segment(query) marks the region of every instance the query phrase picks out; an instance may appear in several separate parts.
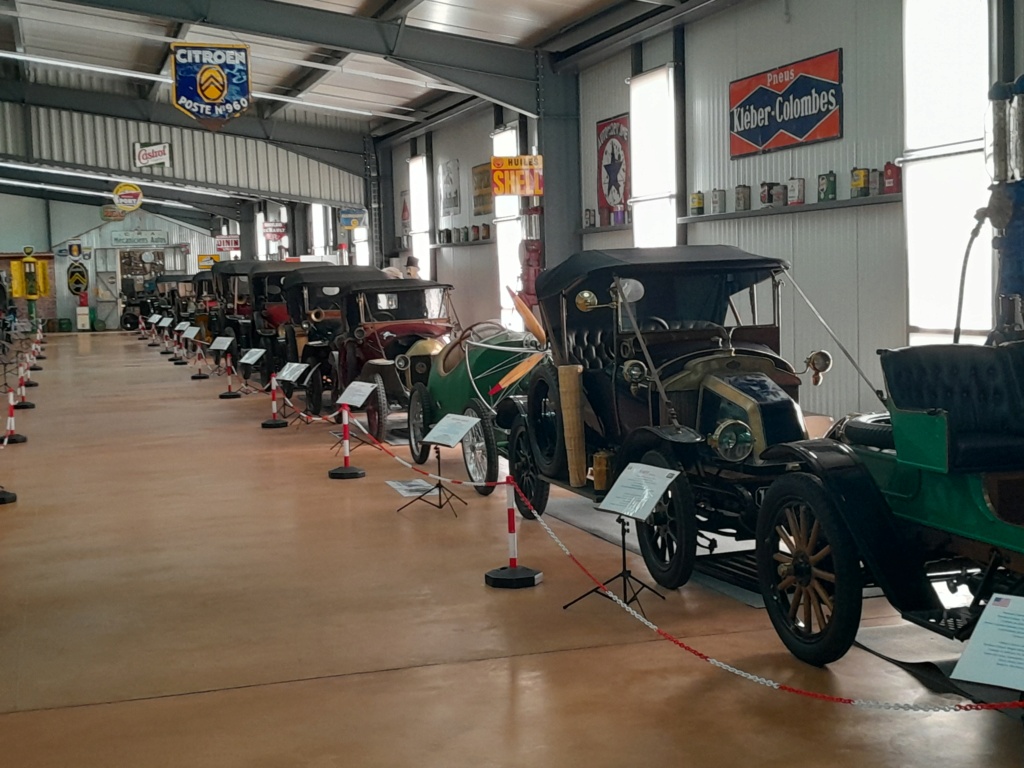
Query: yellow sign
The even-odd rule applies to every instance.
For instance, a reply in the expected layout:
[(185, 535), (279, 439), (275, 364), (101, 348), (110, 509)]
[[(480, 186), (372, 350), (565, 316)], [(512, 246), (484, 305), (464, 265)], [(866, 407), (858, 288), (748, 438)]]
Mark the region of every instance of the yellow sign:
[(141, 207), (143, 200), (143, 194), (141, 189), (136, 185), (128, 183), (122, 183), (117, 186), (113, 192), (113, 202), (119, 210), (128, 212), (136, 210)]
[(200, 270), (210, 270), (214, 264), (220, 262), (220, 254), (200, 254), (198, 257), (198, 266)]
[(524, 155), (509, 157), (491, 157), (491, 185), (493, 195), (543, 196), (543, 158), (539, 155)]

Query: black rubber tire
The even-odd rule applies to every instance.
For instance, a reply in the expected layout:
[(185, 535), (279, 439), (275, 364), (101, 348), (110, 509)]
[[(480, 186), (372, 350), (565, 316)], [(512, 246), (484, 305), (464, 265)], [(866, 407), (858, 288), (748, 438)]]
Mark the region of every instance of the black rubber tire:
[(515, 504), (522, 517), (531, 520), (544, 513), (548, 501), (550, 490), (550, 484), (542, 479), (534, 458), (530, 443), (527, 424), (522, 417), (516, 417), (510, 432), (508, 447), (508, 457), (510, 473), (519, 489), (529, 502), (525, 501), (519, 492), (515, 492)]
[(379, 442), (385, 442), (387, 427), (387, 419), (390, 409), (389, 402), (383, 379), (380, 374), (374, 374), (373, 381), (376, 385), (366, 404), (366, 414), (368, 431)]
[[(759, 582), (769, 617), (781, 640), (795, 657), (813, 666), (823, 666), (839, 659), (849, 650), (855, 640), (861, 617), (863, 577), (855, 544), (839, 514), (834, 500), (818, 477), (805, 473), (792, 473), (777, 479), (768, 490), (757, 519), (757, 558)], [(793, 543), (793, 552), (780, 540), (780, 527)], [(782, 586), (792, 578), (794, 583)]]
[(412, 461), (417, 464), (423, 465), (429, 457), (430, 451), (430, 446), (422, 443), (422, 439), (433, 425), (433, 418), (434, 406), (432, 397), (427, 386), (422, 383), (416, 383), (411, 393), (407, 412), (408, 430), (408, 440)]
[(350, 339), (344, 342), (339, 349), (339, 367), (341, 370), (343, 386), (347, 386), (357, 379), (360, 370), (357, 351), (358, 347), (356, 342)]
[(527, 402), (528, 437), (537, 467), (542, 474), (552, 477), (563, 477), (567, 471), (567, 460), (557, 372), (552, 364), (542, 363), (535, 368), (529, 383)]
[(330, 402), (328, 405), (329, 412), (338, 414), (333, 417), (336, 424), (342, 424), (342, 416), (340, 411), (340, 407), (337, 403), (345, 388), (341, 381), (338, 368), (334, 361), (335, 354), (329, 353), (327, 362), (324, 364), (329, 366), (329, 373), (331, 381), (330, 392)]
[(319, 367), (316, 367), (316, 361), (312, 359), (305, 360), (314, 370), (308, 374), (303, 392), (304, 410), (305, 412), (315, 416), (319, 416), (322, 410), (323, 404), (323, 381), (321, 372)]
[[(227, 352), (230, 356), (232, 366), (236, 372), (239, 372), (239, 365), (238, 346), (237, 341), (232, 341)], [(236, 338), (235, 330), (230, 326), (225, 328), (220, 335), (225, 337)], [(215, 353), (215, 363), (220, 364), (219, 353)]]
[(125, 331), (134, 331), (139, 329), (140, 325), (140, 319), (137, 314), (130, 312), (125, 312), (120, 319), (120, 328)]
[(696, 557), (697, 535), (697, 523), (695, 502), (686, 473), (672, 455), (656, 449), (647, 451), (640, 460), (642, 464), (680, 470), (679, 476), (674, 480), (658, 503), (648, 521), (636, 523), (637, 536), (642, 556), (652, 577), (659, 585), (668, 589), (676, 589), (684, 585), (692, 575)]
[(260, 337), (261, 345), (265, 352), (260, 360), (259, 369), (260, 384), (265, 388), (270, 382), (271, 373), (275, 371), (273, 356), (275, 340), (273, 337)]
[(849, 444), (866, 446), (882, 449), (895, 449), (895, 444), (891, 419), (888, 413), (880, 413), (878, 414), (869, 414), (852, 418), (843, 425), (842, 432), (844, 438)]
[[(493, 419), (489, 409), (477, 398), (472, 398), (463, 411), (463, 415), (479, 418), (480, 422), (462, 440), (463, 457), (470, 480), (474, 482), (496, 483), (498, 476), (498, 450)], [(482, 458), (486, 465), (482, 477), (474, 477), (470, 472), (470, 466), (468, 453), (471, 435), (482, 443), (478, 458)], [(474, 489), (480, 496), (487, 496), (493, 493), (496, 485), (473, 485)]]

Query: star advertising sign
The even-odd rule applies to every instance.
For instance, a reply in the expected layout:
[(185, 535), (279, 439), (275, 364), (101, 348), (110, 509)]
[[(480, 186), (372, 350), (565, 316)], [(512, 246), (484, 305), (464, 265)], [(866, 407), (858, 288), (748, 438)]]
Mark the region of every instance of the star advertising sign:
[(842, 48), (729, 83), (730, 155), (734, 158), (823, 141), (843, 138)]
[[(598, 202), (598, 210), (611, 210), (626, 203), (629, 199), (630, 190), (629, 131), (629, 115), (621, 115), (597, 123)], [(602, 220), (609, 218), (603, 215)]]
[(175, 107), (194, 118), (208, 130), (217, 130), (227, 122), (245, 112), (252, 104), (249, 49), (247, 45), (227, 45), (192, 43), (175, 43), (171, 45), (172, 53), (173, 102)]

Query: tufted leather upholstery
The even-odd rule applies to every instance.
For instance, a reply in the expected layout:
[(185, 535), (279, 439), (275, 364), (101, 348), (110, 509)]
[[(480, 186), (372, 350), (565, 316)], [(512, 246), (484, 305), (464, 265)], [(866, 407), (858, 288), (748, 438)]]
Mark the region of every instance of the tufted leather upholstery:
[[(711, 322), (696, 320), (665, 319), (669, 330), (717, 329), (719, 326)], [(646, 318), (638, 321), (642, 331), (651, 331), (666, 330), (664, 325), (657, 321)]]
[(968, 345), (930, 345), (882, 352), (881, 363), (890, 395), (896, 407), (905, 410), (924, 410), (939, 409), (947, 412), (949, 435), (949, 461), (951, 469), (970, 470), (1024, 468), (1024, 357), (1018, 350), (1007, 347), (983, 347)]
[(597, 327), (593, 328), (581, 327), (570, 330), (568, 340), (570, 357), (576, 362), (583, 366), (586, 371), (603, 370), (606, 366), (614, 364), (614, 351), (612, 347), (614, 334), (610, 328)]

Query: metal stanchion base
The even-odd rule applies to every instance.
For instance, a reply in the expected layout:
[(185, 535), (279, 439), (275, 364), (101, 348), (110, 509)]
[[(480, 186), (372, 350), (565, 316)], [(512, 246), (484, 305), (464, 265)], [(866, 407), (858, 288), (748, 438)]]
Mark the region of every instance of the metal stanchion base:
[(33, 403), (28, 401), (19, 402), (14, 405), (14, 409), (21, 410), (33, 409), (37, 406)]
[(342, 466), (329, 470), (328, 475), (329, 479), (353, 479), (362, 478), (366, 476), (365, 470), (353, 466), (346, 467)]
[(236, 391), (231, 391), (227, 392), (224, 392), (219, 395), (219, 399), (237, 399), (241, 398), (241, 394)]
[(160, 354), (163, 355), (172, 355), (174, 351), (168, 350), (161, 350)]
[(183, 365), (187, 365), (190, 363), (186, 360), (182, 359), (178, 359), (172, 361), (174, 365), (178, 365), (179, 366)]
[(22, 435), (18, 434), (7, 435), (6, 440), (8, 444), (22, 444), (27, 442), (28, 440), (27, 436)]
[(41, 371), (44, 369), (40, 366), (34, 364), (29, 367), (29, 370), (34, 372)]
[(39, 387), (39, 382), (33, 380), (29, 380), (24, 383), (25, 388)]
[(161, 346), (161, 344), (157, 342), (151, 342), (146, 346), (151, 347), (157, 347)]
[(205, 380), (210, 378), (209, 374), (201, 373), (196, 373), (191, 376), (191, 380)]
[(534, 569), (523, 566), (514, 567), (504, 566), (490, 571), (485, 574), (485, 584), (493, 588), (518, 589), (536, 586), (543, 581), (543, 573)]
[(15, 493), (8, 491), (4, 490), (0, 490), (0, 505), (6, 504), (13, 503), (17, 501), (17, 497)]
[(272, 418), (266, 420), (261, 423), (261, 427), (265, 429), (273, 429), (288, 427), (288, 421), (280, 418)]
[(35, 359), (40, 360), (46, 360), (47, 358), (45, 355), (41, 354), (38, 355), (37, 354)]

